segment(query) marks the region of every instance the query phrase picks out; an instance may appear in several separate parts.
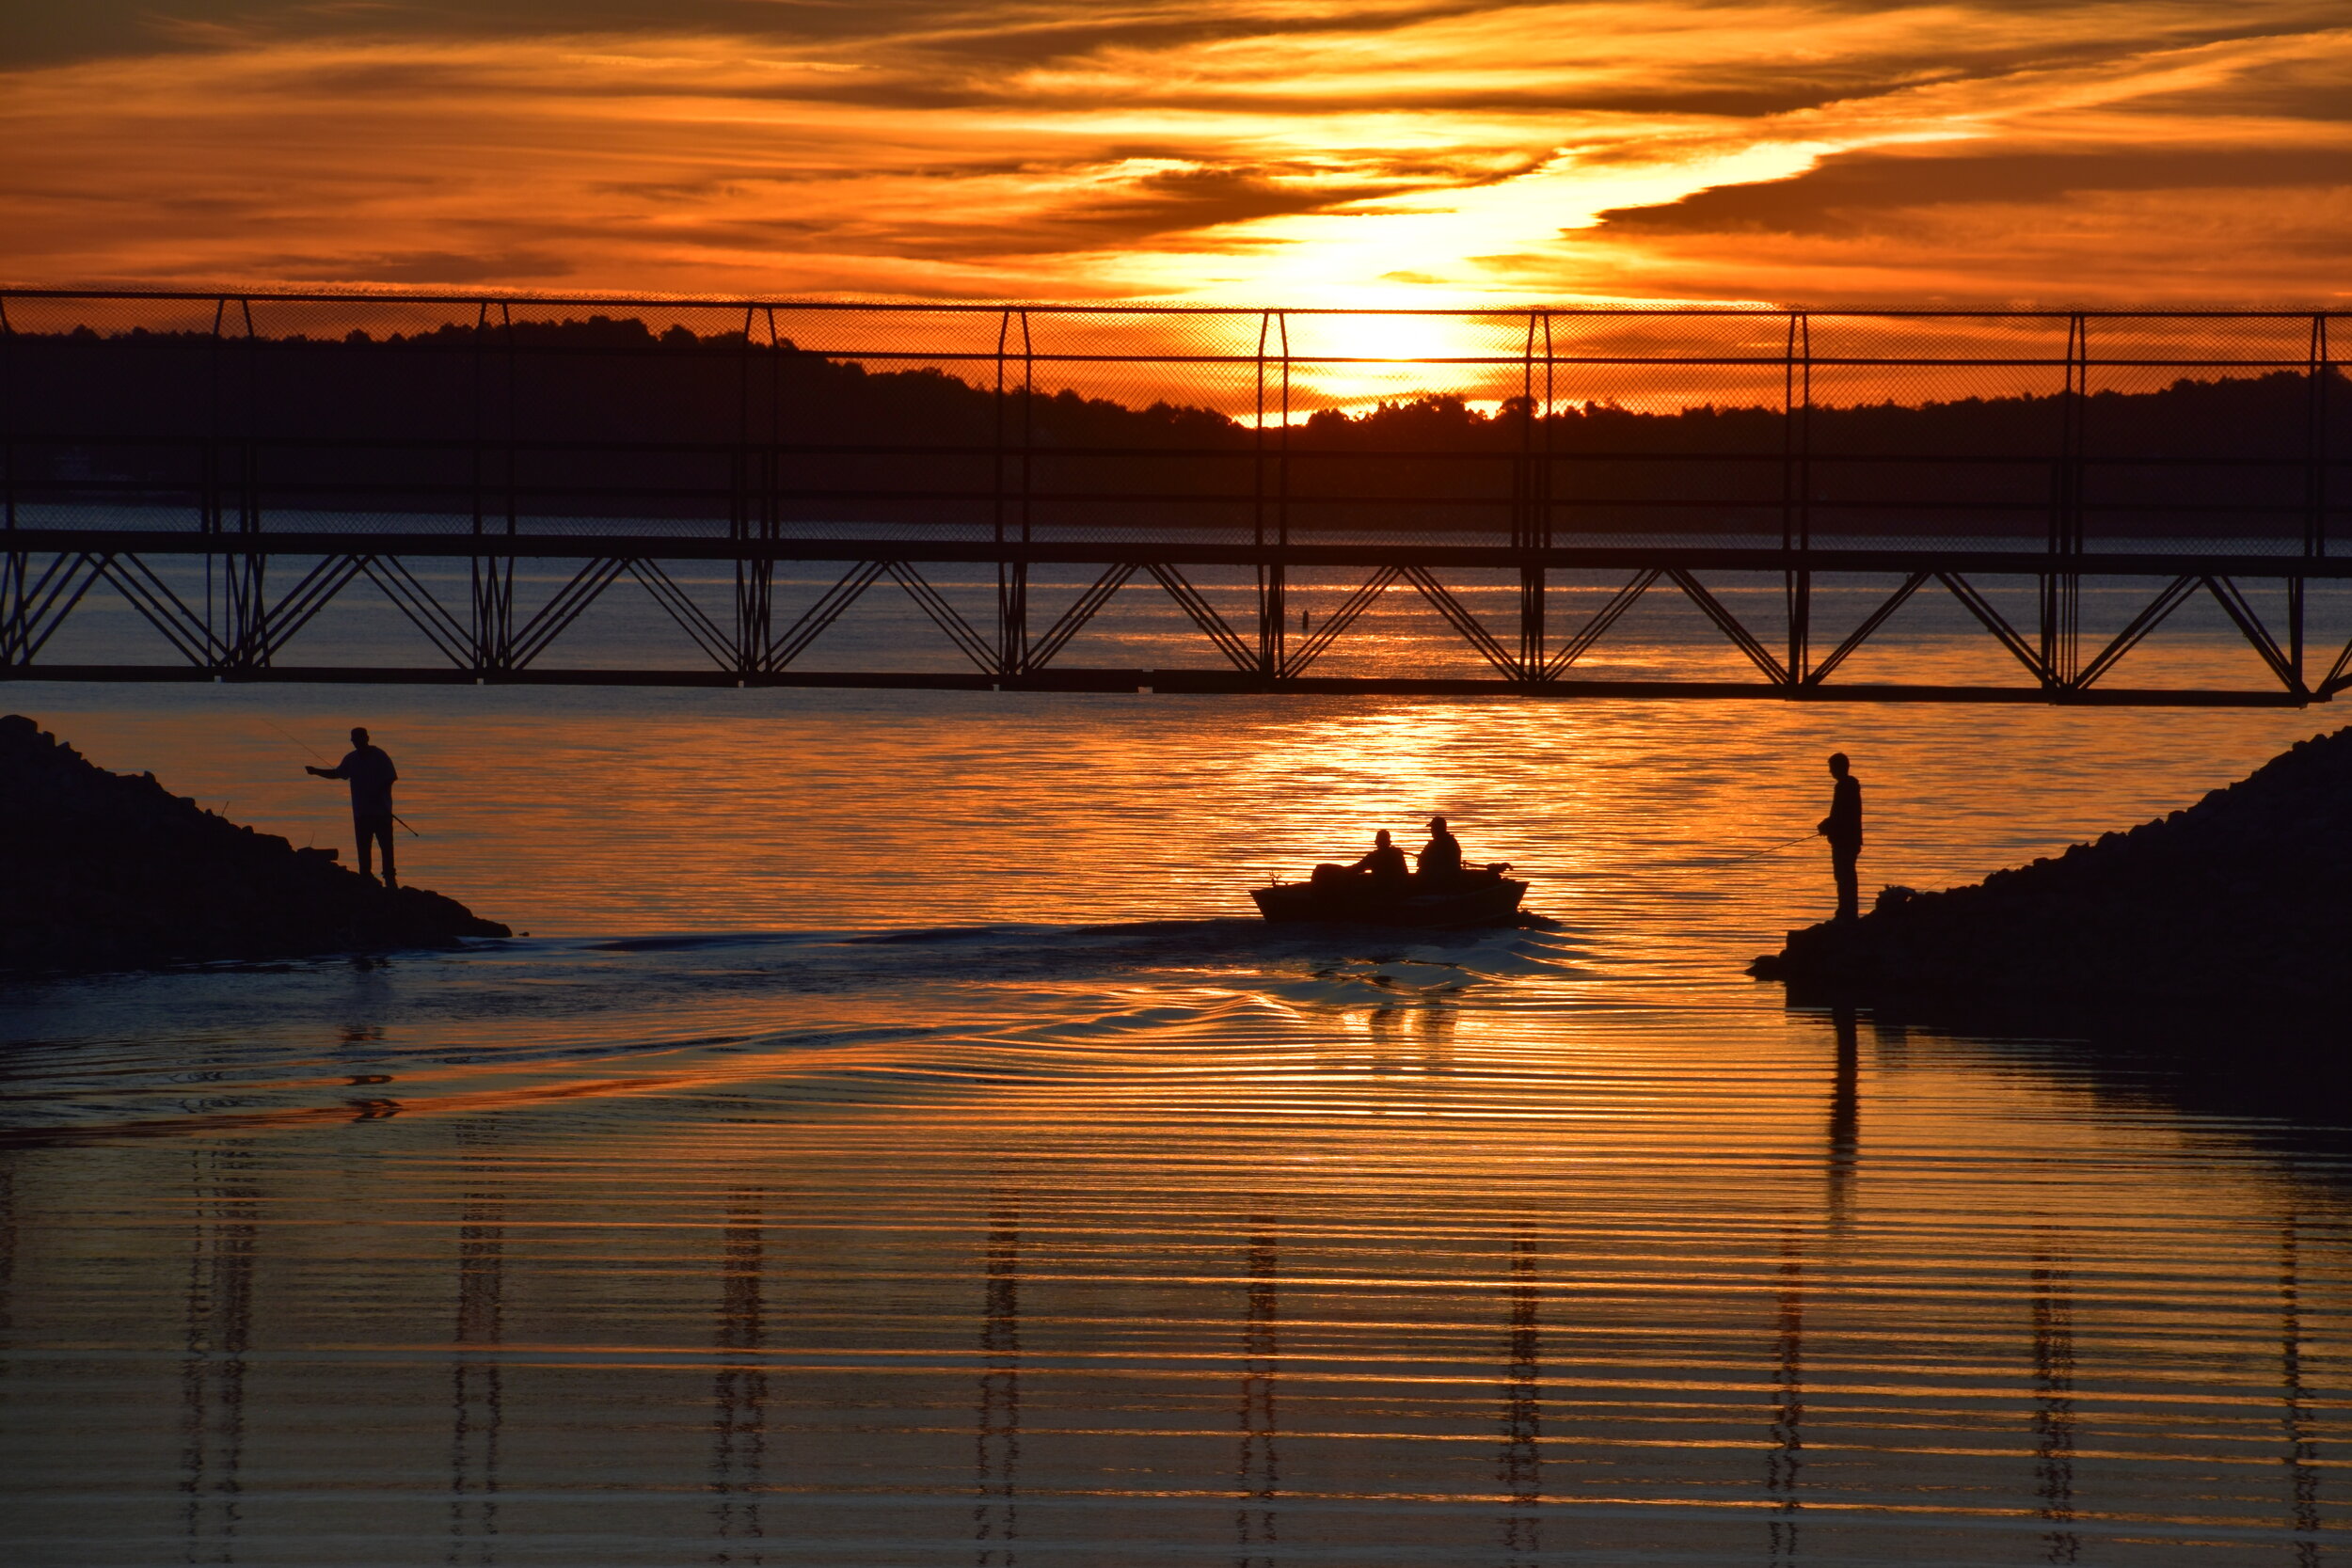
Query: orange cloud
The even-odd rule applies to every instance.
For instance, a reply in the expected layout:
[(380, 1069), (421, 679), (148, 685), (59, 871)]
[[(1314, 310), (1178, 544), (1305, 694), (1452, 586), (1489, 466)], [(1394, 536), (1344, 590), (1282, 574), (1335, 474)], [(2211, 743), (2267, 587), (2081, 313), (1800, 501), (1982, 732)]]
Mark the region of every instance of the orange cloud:
[[(897, 7), (821, 32), (296, 34), (291, 23), (208, 36), (205, 47), (67, 61), (1, 75), (0, 272), (20, 284), (380, 284), (799, 296), (1050, 298), (1169, 297), (1304, 304), (1532, 303), (1595, 299), (2232, 301), (2341, 298), (2352, 147), (2339, 105), (2352, 82), (2352, 33), (2328, 5), (2064, 5), (1334, 4)], [(2227, 149), (2293, 166), (2299, 182), (2284, 187), (2249, 162), (2231, 177), (2210, 156)], [(1743, 208), (1708, 193), (1766, 192)]]

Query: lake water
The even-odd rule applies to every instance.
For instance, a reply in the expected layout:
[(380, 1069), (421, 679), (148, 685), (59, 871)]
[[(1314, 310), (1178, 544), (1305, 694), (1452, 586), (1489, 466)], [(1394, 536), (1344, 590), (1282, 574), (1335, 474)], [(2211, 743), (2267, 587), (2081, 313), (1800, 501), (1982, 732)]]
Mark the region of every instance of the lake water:
[[(1740, 967), (1828, 909), (1828, 870), (1813, 845), (1750, 858), (1826, 809), (1825, 752), (1850, 751), (1870, 804), (1866, 880), (1943, 886), (2185, 803), (2334, 721), (2328, 713), (723, 691), (90, 688), (21, 683), (0, 695), (110, 768), (137, 771), (299, 842), (351, 846), (339, 791), (300, 769), (364, 721), (400, 762), (404, 873), (532, 934), (463, 951), (14, 985), (2, 996), (0, 1508), (24, 1564), (926, 1564), (2321, 1563), (2342, 1556), (2352, 1337), (2346, 1146), (2323, 1105), (2290, 1119), (2215, 1101), (2164, 1059), (1791, 1011)], [(1436, 811), (1454, 816), (1470, 858), (1518, 865), (1550, 927), (1443, 936), (1283, 934), (1255, 921), (1244, 892)], [(2254, 1025), (2212, 1031), (2211, 1052), (2254, 1063), (2273, 1041)], [(1956, 668), (1978, 654), (1929, 630), (1911, 653)]]

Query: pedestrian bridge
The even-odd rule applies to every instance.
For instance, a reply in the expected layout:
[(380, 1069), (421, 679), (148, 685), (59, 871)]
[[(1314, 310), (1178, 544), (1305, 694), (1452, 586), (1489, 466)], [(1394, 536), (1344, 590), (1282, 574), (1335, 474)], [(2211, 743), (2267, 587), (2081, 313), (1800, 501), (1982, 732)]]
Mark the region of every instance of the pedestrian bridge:
[[(1406, 312), (959, 307), (342, 295), (66, 294), (0, 293), (0, 674), (11, 679), (608, 684), (1893, 701), (2304, 705), (2352, 688), (2352, 555), (2344, 546), (2352, 414), (2328, 314), (1829, 313), (1741, 310)], [(616, 635), (624, 597), (661, 628)], [(1366, 641), (1409, 607), (1418, 633)]]

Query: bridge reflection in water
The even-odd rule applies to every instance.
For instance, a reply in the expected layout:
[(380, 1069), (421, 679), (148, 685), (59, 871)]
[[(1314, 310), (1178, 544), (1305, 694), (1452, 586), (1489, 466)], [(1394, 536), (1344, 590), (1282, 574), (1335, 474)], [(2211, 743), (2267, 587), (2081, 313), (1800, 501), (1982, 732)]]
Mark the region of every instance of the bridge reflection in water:
[[(1203, 1078), (1201, 1095), (1112, 1073), (1071, 1117), (1062, 1082), (890, 1117), (731, 1100), (716, 1122), (664, 1126), (657, 1105), (358, 1118), (373, 1151), (357, 1164), (323, 1131), (14, 1149), (9, 1155), (10, 1469), (43, 1562), (123, 1560), (132, 1537), (198, 1561), (290, 1561), (332, 1540), (345, 1560), (825, 1562), (1188, 1560), (1206, 1551), (1255, 1568), (1311, 1552), (1359, 1560), (1634, 1560), (1664, 1541), (1698, 1560), (1836, 1561), (1902, 1547), (1947, 1560), (2319, 1561), (2337, 1515), (2325, 1452), (2340, 1436), (2346, 1262), (2337, 1191), (2213, 1146), (2200, 1183), (2177, 1185), (2180, 1124), (2146, 1112), (2082, 1136), (2062, 1074), (2043, 1086), (1931, 1037), (1880, 1037), (1845, 1016), (1791, 1024), (1768, 1060), (1713, 1049), (1674, 1079), (1633, 1026), (1584, 1025), (1577, 1053), (1480, 1036), (1418, 1063), (1393, 1033), (1376, 1062), (1263, 1063), (1264, 1085)], [(135, 1195), (146, 1215), (60, 1247), (66, 1221)], [(1240, 1092), (1263, 1098), (1278, 1133), (1218, 1106)], [(183, 1324), (170, 1346), (140, 1325), (170, 1297)], [(1987, 1138), (1970, 1154), (1949, 1139), (1955, 1117)]]

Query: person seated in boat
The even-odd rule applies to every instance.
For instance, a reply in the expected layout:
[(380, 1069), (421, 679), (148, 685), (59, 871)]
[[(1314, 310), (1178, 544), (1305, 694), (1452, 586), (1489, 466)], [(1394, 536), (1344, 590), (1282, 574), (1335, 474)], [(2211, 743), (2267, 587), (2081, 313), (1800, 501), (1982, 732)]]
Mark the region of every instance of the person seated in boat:
[(1444, 816), (1433, 816), (1428, 823), (1429, 840), (1418, 856), (1419, 877), (1424, 884), (1442, 885), (1458, 880), (1462, 870), (1462, 854), (1459, 843), (1450, 832)]
[(1374, 886), (1383, 888), (1402, 888), (1409, 882), (1410, 874), (1405, 851), (1393, 845), (1391, 834), (1384, 829), (1376, 832), (1375, 848), (1351, 866), (1350, 870), (1369, 876)]
[(1402, 890), (1409, 885), (1410, 876), (1405, 851), (1394, 846), (1387, 830), (1376, 832), (1375, 847), (1357, 862), (1344, 866), (1327, 863), (1315, 867), (1311, 879), (1317, 887), (1359, 885), (1367, 880), (1374, 889)]

